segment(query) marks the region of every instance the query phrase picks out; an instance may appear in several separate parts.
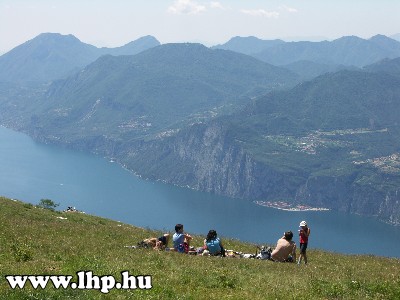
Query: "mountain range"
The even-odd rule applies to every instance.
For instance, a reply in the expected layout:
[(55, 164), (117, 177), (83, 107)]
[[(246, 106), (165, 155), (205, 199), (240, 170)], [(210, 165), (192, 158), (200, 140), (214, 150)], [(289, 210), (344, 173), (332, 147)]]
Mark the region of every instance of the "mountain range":
[[(0, 119), (2, 125), (26, 132), (38, 140), (93, 152), (110, 157), (146, 178), (224, 195), (251, 200), (282, 200), (354, 213), (377, 216), (388, 223), (400, 224), (400, 203), (398, 187), (400, 183), (400, 130), (399, 125), (400, 105), (400, 54), (396, 54), (400, 43), (384, 36), (376, 36), (368, 40), (352, 37), (346, 37), (330, 42), (311, 43), (307, 42), (288, 43), (278, 40), (265, 43), (254, 38), (234, 38), (229, 45), (230, 49), (208, 48), (200, 44), (159, 44), (153, 37), (146, 37), (121, 48), (98, 48), (82, 43), (72, 36), (43, 34), (0, 57)], [(262, 61), (268, 55), (286, 66), (278, 66)], [(260, 53), (248, 55), (252, 47)], [(125, 54), (137, 51), (133, 56)], [(231, 50), (238, 49), (246, 54)]]
[(281, 40), (270, 40), (272, 41), (261, 40), (254, 37), (237, 37), (233, 38), (223, 45), (216, 46), (220, 49), (230, 50), (247, 54), (274, 65), (286, 65), (300, 61), (310, 61), (316, 63), (323, 64), (353, 66), (360, 67), (374, 63), (385, 58), (395, 58), (400, 56), (400, 42), (383, 35), (377, 35), (367, 40), (354, 36), (347, 36), (332, 41), (312, 42), (303, 41), (299, 42), (284, 42)]
[[(217, 118), (206, 124), (196, 124), (175, 135), (140, 145), (142, 151), (135, 151), (130, 162), (140, 174), (152, 179), (162, 179), (168, 182), (220, 194), (247, 199), (281, 200), (365, 215), (373, 215), (393, 224), (399, 224), (400, 218), (399, 192), (400, 176), (400, 155), (398, 151), (400, 138), (399, 118), (400, 112), (400, 79), (380, 70), (374, 71), (372, 65), (369, 71), (342, 71), (322, 76), (308, 82), (302, 83), (287, 91), (276, 91), (258, 98), (241, 111), (229, 116)], [(172, 162), (183, 172), (170, 172)]]
[[(381, 35), (377, 35), (367, 40), (353, 36), (343, 37), (333, 41), (311, 42), (285, 42), (279, 39), (273, 40), (262, 40), (255, 37), (234, 37), (224, 44), (217, 45), (210, 48), (228, 50), (252, 56), (258, 59), (276, 66), (282, 66), (296, 73), (303, 79), (310, 79), (328, 72), (334, 72), (339, 70), (359, 68), (379, 61), (386, 58), (397, 58), (400, 54), (400, 42), (395, 39)], [(133, 55), (161, 44), (153, 36), (145, 36), (120, 47), (114, 48), (99, 48), (82, 42), (72, 35), (63, 35), (55, 33), (44, 33), (0, 56), (0, 81), (25, 83), (30, 82), (50, 82), (57, 79), (61, 79), (73, 74), (103, 55)]]
[(124, 46), (115, 48), (99, 48), (82, 42), (72, 35), (63, 35), (56, 33), (43, 33), (33, 39), (26, 42), (21, 45), (16, 47), (0, 57), (0, 81), (13, 82), (47, 82), (66, 77), (78, 71), (101, 56), (106, 54), (117, 55), (133, 55), (142, 51), (160, 44), (154, 37), (150, 36), (143, 37)]
[(272, 90), (292, 86), (298, 82), (297, 75), (285, 69), (273, 66), (242, 54), (223, 50), (212, 50), (200, 44), (164, 44), (132, 56), (103, 56), (74, 75), (62, 80), (55, 81), (45, 89), (45, 93), (29, 106), (25, 100), (11, 104), (19, 106), (19, 116), (32, 128), (56, 139), (62, 138), (72, 144), (86, 136), (103, 140), (105, 136), (112, 140), (128, 140), (177, 130), (186, 124), (204, 121), (220, 114), (228, 113), (247, 103), (250, 98)]

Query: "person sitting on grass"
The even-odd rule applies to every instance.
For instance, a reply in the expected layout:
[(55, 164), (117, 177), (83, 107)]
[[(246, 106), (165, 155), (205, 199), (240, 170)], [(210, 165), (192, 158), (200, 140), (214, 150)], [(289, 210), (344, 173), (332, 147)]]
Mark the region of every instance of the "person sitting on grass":
[(176, 251), (182, 253), (188, 253), (189, 251), (189, 245), (192, 238), (189, 234), (184, 233), (183, 226), (182, 224), (176, 224), (175, 228), (175, 232), (173, 236), (173, 246), (175, 250)]
[(207, 235), (206, 239), (204, 241), (204, 249), (209, 251), (209, 254), (214, 256), (221, 255), (225, 257), (225, 249), (224, 249), (221, 241), (217, 236), (217, 232), (214, 230), (210, 230)]
[(285, 232), (283, 237), (278, 240), (276, 248), (272, 251), (271, 256), (271, 260), (279, 262), (296, 262), (296, 243), (292, 241), (293, 235), (294, 234), (290, 231), (286, 231), (288, 232)]

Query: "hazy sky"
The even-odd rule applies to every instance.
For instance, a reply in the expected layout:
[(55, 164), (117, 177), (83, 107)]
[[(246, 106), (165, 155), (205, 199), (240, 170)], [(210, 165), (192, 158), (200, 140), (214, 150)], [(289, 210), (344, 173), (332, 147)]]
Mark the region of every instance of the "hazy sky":
[(400, 32), (400, 0), (235, 0), (231, 1), (225, 0), (213, 1), (201, 0), (33, 0), (0, 0), (0, 53), (6, 52), (43, 32), (55, 32), (63, 34), (73, 34), (83, 42), (99, 46), (115, 47), (123, 45), (145, 35), (154, 35), (161, 43), (176, 42), (201, 42), (207, 45), (213, 45), (226, 42), (233, 36), (254, 36), (264, 39), (282, 38), (286, 40), (301, 37), (308, 40), (324, 37), (328, 39), (333, 39), (347, 35), (354, 35), (364, 38), (368, 38), (376, 34), (392, 35)]

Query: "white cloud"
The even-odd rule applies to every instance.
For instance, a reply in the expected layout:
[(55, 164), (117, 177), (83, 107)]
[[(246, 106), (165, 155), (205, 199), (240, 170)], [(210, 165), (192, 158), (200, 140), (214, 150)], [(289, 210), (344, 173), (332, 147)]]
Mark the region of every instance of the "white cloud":
[(287, 5), (283, 5), (279, 7), (281, 10), (284, 10), (290, 13), (296, 13), (299, 11), (295, 8), (286, 6)]
[(168, 8), (168, 12), (174, 14), (197, 14), (206, 11), (206, 7), (203, 5), (197, 3), (197, 2), (190, 0), (177, 0)]
[(242, 13), (247, 14), (253, 16), (260, 16), (270, 18), (279, 18), (279, 12), (273, 11), (267, 11), (263, 9), (259, 9), (255, 10), (241, 10)]
[(225, 9), (220, 2), (217, 2), (213, 1), (211, 2), (210, 3), (210, 7), (212, 8)]

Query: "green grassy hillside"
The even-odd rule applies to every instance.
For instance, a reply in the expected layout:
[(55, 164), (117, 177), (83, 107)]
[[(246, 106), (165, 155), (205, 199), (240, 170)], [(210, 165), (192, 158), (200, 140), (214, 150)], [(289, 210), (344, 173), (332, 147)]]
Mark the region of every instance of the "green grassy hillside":
[[(310, 249), (309, 254), (309, 265), (284, 264), (250, 259), (205, 257), (143, 249), (134, 249), (123, 247), (127, 245), (133, 245), (144, 238), (151, 236), (156, 236), (160, 233), (102, 218), (79, 213), (62, 213), (39, 208), (29, 204), (0, 197), (0, 222), (1, 226), (0, 241), (0, 299), (7, 299), (206, 299), (368, 299), (400, 299), (400, 260), (370, 256), (350, 256)], [(111, 290), (107, 295), (96, 290), (55, 289), (50, 283), (46, 289), (29, 287), (12, 289), (5, 279), (5, 275), (72, 275), (76, 281), (76, 273), (83, 270), (92, 272), (96, 275), (115, 275), (117, 282), (122, 271), (129, 271), (131, 275), (152, 275), (152, 290)], [(234, 240), (224, 240), (226, 248), (251, 253), (255, 251), (255, 246)], [(204, 237), (195, 237), (193, 244), (200, 246)]]

